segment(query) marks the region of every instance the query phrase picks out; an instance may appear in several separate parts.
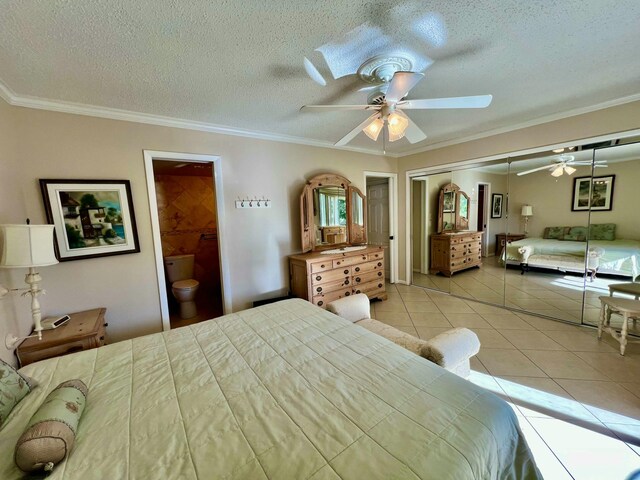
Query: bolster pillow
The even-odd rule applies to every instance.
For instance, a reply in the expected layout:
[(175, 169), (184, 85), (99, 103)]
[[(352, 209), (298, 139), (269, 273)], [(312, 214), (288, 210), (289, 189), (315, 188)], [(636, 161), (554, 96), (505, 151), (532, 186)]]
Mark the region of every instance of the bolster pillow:
[(86, 403), (87, 387), (81, 380), (68, 380), (57, 386), (46, 398), (29, 422), (26, 429), (17, 442), (15, 453), (15, 462), (20, 469), (26, 472), (41, 470), (49, 471), (69, 454), (73, 446), (78, 424)]

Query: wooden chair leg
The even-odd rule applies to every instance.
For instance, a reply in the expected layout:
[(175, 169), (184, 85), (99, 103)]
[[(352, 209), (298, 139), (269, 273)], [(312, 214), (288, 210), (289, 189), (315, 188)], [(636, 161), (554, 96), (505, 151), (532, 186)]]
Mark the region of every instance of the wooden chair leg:
[(628, 313), (625, 312), (623, 315), (623, 323), (620, 335), (620, 352), (622, 356), (624, 356), (627, 343), (627, 337), (626, 339), (627, 333), (628, 323), (629, 317)]
[(600, 340), (602, 336), (603, 325), (605, 320), (605, 303), (601, 305), (600, 315), (600, 319), (598, 327), (598, 339)]

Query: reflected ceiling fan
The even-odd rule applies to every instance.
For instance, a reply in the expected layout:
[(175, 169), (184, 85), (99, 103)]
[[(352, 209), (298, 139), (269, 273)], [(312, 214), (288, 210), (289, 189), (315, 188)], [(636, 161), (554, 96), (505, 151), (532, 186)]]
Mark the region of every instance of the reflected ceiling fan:
[(300, 111), (365, 110), (375, 112), (334, 144), (338, 146), (345, 146), (362, 131), (370, 138), (376, 142), (386, 124), (388, 132), (388, 141), (393, 142), (405, 137), (411, 144), (419, 142), (427, 138), (426, 134), (405, 114), (403, 110), (418, 109), (440, 109), (485, 108), (492, 102), (492, 95), (485, 95), (461, 97), (409, 100), (405, 98), (413, 87), (423, 78), (425, 74), (399, 70), (397, 59), (392, 62), (386, 62), (375, 59), (361, 66), (358, 73), (363, 80), (378, 85), (375, 91), (369, 95), (367, 105), (304, 105)]
[[(592, 165), (591, 160), (575, 161), (575, 156), (564, 154), (558, 157), (558, 161), (548, 165), (517, 173), (517, 176), (524, 176), (538, 171), (549, 170), (551, 175), (554, 177), (559, 177), (566, 173), (567, 175), (571, 175), (576, 172), (575, 166), (588, 166)], [(605, 161), (596, 161), (592, 164), (595, 167), (606, 168)]]

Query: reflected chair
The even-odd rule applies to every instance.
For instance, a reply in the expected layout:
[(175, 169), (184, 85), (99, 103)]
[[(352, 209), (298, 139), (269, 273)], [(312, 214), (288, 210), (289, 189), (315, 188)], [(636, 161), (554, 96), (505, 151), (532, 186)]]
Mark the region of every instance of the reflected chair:
[[(628, 325), (629, 320), (635, 320), (640, 318), (640, 301), (631, 299), (609, 296), (599, 296), (601, 303), (600, 319), (598, 327), (598, 338), (600, 341), (603, 331), (607, 332), (620, 343), (620, 354), (624, 355), (628, 341), (627, 337)], [(611, 315), (615, 313), (622, 316), (623, 320), (619, 333), (611, 325)]]

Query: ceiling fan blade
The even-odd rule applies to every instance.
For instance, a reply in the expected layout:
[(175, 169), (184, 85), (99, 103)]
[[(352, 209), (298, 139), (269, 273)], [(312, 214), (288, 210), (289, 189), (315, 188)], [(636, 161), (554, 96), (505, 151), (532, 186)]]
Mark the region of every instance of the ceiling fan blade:
[(300, 108), (301, 111), (328, 111), (335, 110), (333, 111), (354, 110), (370, 110), (374, 109), (377, 110), (381, 108), (376, 105), (305, 105)]
[(469, 108), (486, 108), (492, 101), (492, 95), (480, 95), (478, 96), (455, 97), (447, 98), (425, 99), (409, 100), (399, 103), (397, 108), (406, 109), (446, 109)]
[(397, 111), (399, 114), (408, 120), (408, 125), (405, 131), (405, 136), (410, 143), (414, 144), (422, 141), (426, 139), (427, 135), (403, 112)]
[(517, 173), (517, 176), (521, 176), (525, 175), (539, 171), (546, 170), (554, 170), (559, 166), (562, 164), (552, 164), (554, 165), (549, 165), (542, 167), (540, 167), (526, 171)]
[(335, 146), (343, 146), (350, 142), (354, 138), (372, 121), (378, 116), (378, 113), (376, 112), (365, 120), (360, 124), (348, 133), (341, 139), (335, 143)]
[(411, 89), (424, 77), (424, 74), (420, 73), (398, 71), (394, 75), (390, 83), (385, 96), (388, 103), (396, 103), (406, 96)]

